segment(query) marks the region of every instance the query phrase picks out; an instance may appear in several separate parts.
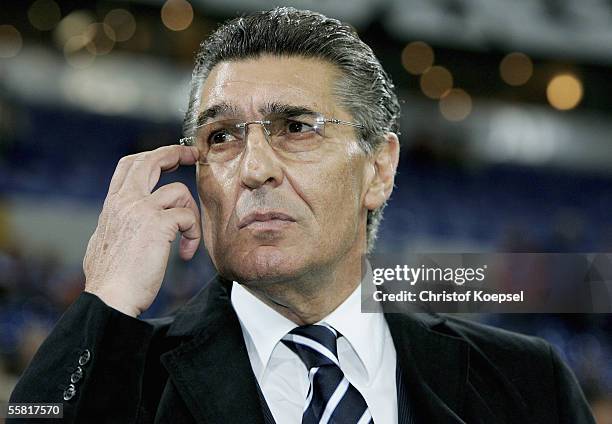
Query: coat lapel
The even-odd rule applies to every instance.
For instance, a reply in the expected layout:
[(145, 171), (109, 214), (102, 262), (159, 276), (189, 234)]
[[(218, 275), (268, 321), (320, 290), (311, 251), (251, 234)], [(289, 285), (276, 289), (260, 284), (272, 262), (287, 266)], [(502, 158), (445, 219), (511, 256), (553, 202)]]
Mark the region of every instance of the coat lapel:
[(468, 389), (468, 372), (469, 350), (465, 342), (459, 339), (434, 332), (429, 328), (444, 319), (439, 317), (396, 314), (386, 314), (386, 318), (396, 349), (397, 355), (408, 397), (410, 401), (410, 407), (414, 409), (415, 422), (458, 423), (466, 422), (461, 418), (465, 394)]
[(181, 309), (168, 332), (169, 337), (183, 337), (186, 341), (176, 348), (162, 355), (161, 360), (168, 372), (170, 378), (197, 422), (203, 423), (228, 424), (243, 423), (264, 424), (262, 408), (257, 392), (256, 380), (251, 368), (239, 321), (230, 302), (231, 282), (218, 277), (213, 280), (191, 301)]

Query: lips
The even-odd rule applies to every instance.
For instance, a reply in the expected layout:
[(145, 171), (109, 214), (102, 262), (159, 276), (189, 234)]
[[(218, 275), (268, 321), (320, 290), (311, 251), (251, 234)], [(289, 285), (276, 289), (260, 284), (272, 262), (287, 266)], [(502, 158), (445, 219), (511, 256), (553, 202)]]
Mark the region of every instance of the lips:
[(238, 228), (241, 229), (255, 222), (264, 222), (276, 220), (280, 221), (295, 222), (295, 219), (285, 213), (274, 211), (269, 212), (258, 212), (252, 213), (246, 216), (240, 220), (238, 224)]

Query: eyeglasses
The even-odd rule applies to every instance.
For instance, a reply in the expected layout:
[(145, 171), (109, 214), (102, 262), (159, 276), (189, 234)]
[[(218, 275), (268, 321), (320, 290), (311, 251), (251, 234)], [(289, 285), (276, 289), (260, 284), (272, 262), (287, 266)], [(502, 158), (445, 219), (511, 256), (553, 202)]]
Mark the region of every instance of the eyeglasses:
[(324, 141), (326, 125), (331, 124), (344, 125), (363, 129), (364, 125), (358, 123), (326, 118), (320, 115), (292, 117), (281, 116), (246, 122), (236, 119), (219, 120), (196, 127), (195, 136), (182, 138), (179, 140), (180, 144), (190, 146), (195, 145), (200, 151), (200, 163), (220, 163), (228, 161), (240, 155), (245, 149), (249, 126), (254, 124), (261, 125), (266, 139), (272, 148), (283, 153), (292, 154), (314, 151), (320, 147)]

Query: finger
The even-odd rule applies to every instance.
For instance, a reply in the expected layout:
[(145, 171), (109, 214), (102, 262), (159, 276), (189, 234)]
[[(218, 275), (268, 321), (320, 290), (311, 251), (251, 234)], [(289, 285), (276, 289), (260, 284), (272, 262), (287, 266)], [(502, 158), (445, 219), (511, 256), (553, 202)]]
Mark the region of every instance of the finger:
[(134, 154), (123, 157), (119, 160), (112, 177), (109, 186), (108, 194), (113, 194), (117, 192), (121, 187), (129, 170), (131, 167), (133, 160), (137, 155)]
[(181, 165), (194, 165), (198, 159), (199, 155), (198, 149), (193, 146), (187, 146), (175, 145), (171, 146), (165, 146), (152, 151), (145, 152), (137, 155), (133, 160), (122, 187), (137, 190), (143, 194), (147, 194), (151, 192), (159, 180), (162, 171), (166, 171), (174, 169)]
[(189, 204), (197, 205), (189, 189), (185, 184), (178, 182), (174, 182), (161, 186), (152, 193), (147, 199), (159, 208), (166, 209), (177, 207), (188, 207)]
[(182, 259), (187, 260), (191, 259), (197, 250), (201, 240), (201, 233), (198, 218), (190, 208), (173, 208), (162, 211), (162, 219), (166, 220), (170, 225), (174, 225), (181, 234), (182, 235), (179, 248), (179, 254)]
[(166, 209), (183, 207), (191, 209), (196, 216), (199, 224), (200, 222), (200, 213), (196, 202), (187, 186), (184, 183), (176, 182), (162, 186), (153, 192), (149, 197), (148, 201), (155, 205), (157, 208)]
[(97, 234), (95, 231), (90, 238), (87, 246), (85, 256), (84, 256), (82, 265), (84, 273), (87, 277), (89, 269), (89, 262), (93, 253), (92, 251), (95, 249)]

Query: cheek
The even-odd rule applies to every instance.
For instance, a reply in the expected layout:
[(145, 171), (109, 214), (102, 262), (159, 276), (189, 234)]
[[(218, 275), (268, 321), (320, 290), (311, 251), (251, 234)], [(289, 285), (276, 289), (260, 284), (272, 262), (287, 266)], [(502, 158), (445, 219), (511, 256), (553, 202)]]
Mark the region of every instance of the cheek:
[(313, 172), (308, 180), (308, 186), (307, 193), (311, 193), (313, 211), (320, 217), (319, 223), (325, 233), (340, 233), (346, 230), (346, 226), (354, 226), (358, 224), (361, 206), (363, 173), (359, 171), (360, 159), (345, 155), (345, 160), (322, 166), (317, 172)]
[(202, 216), (204, 223), (206, 232), (205, 237), (215, 237), (224, 228), (226, 220), (222, 218), (227, 215), (230, 210), (227, 203), (230, 198), (229, 187), (231, 186), (226, 182), (230, 179), (220, 171), (199, 164), (196, 176), (197, 180), (198, 191), (202, 208)]
[(364, 180), (365, 157), (363, 152), (357, 144), (347, 142), (347, 147), (344, 156), (346, 159), (342, 161), (337, 172), (336, 179), (337, 183), (333, 185), (337, 198), (342, 199), (345, 209), (353, 216), (358, 216), (362, 205), (363, 190), (365, 185)]

